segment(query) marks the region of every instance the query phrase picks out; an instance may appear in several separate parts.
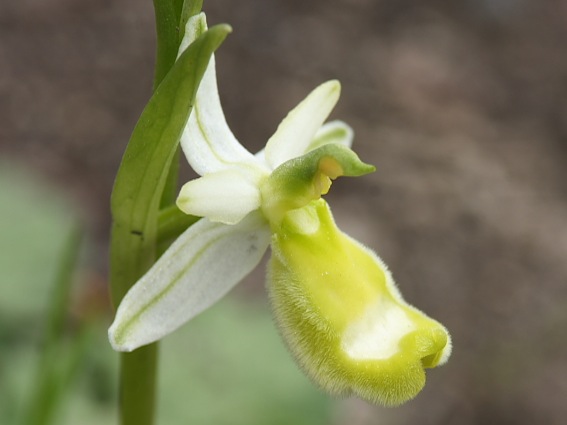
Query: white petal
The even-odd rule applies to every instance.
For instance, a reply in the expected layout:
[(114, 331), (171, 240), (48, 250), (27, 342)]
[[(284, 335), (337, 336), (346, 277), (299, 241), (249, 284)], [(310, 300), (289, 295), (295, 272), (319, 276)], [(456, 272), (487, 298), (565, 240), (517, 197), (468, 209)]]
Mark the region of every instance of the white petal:
[(204, 219), (192, 226), (176, 240), (151, 269), (131, 288), (122, 301), (117, 311), (115, 320), (109, 330), (109, 340), (116, 351), (130, 351), (155, 341), (170, 333), (195, 316), (215, 303), (223, 296), (258, 264), (267, 248), (270, 240), (269, 227), (259, 213), (252, 213), (239, 224), (232, 226), (211, 222)]
[(259, 188), (259, 179), (262, 177), (255, 173), (247, 173), (237, 168), (233, 168), (228, 170), (212, 173), (186, 183), (181, 190), (176, 204), (184, 213), (205, 217), (214, 222), (219, 222), (227, 224), (236, 224), (252, 211), (260, 207), (261, 201)]
[[(198, 90), (194, 106), (181, 138), (181, 145), (189, 163), (195, 171), (201, 175), (225, 169), (232, 164), (239, 163), (256, 163), (254, 156), (243, 147), (234, 136), (227, 124), (220, 101), (217, 86), (214, 55), (213, 54), (202, 79)], [(206, 27), (205, 17), (202, 13), (189, 19), (181, 46), (188, 46)]]
[(268, 141), (265, 154), (267, 161), (273, 169), (288, 160), (304, 154), (315, 135), (334, 107), (340, 95), (340, 82), (333, 80), (322, 84), (314, 90), (286, 116), (279, 126), (275, 133)]
[(333, 143), (340, 144), (349, 148), (351, 148), (354, 134), (352, 128), (347, 124), (340, 120), (336, 120), (324, 124), (317, 132), (308, 147), (307, 152), (314, 150), (324, 145)]

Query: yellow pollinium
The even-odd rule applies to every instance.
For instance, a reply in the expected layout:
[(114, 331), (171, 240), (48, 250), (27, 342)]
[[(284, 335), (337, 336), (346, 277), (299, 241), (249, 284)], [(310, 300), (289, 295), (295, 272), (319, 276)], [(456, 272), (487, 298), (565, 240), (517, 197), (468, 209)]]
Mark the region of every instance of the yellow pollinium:
[(314, 195), (313, 199), (318, 199), (320, 196), (328, 193), (332, 184), (332, 181), (338, 177), (343, 175), (343, 170), (339, 163), (334, 158), (328, 157), (324, 157), (319, 161), (318, 168), (314, 181)]
[(414, 397), (425, 384), (424, 368), (433, 367), (446, 361), (450, 353), (450, 338), (444, 327), (404, 301), (385, 265), (374, 253), (340, 231), (334, 223), (326, 202), (317, 199), (305, 207), (287, 213), (272, 240), (272, 256), (268, 286), (277, 322), (290, 350), (308, 375), (320, 386), (331, 393), (343, 395), (354, 394), (371, 402), (386, 405), (397, 405)]

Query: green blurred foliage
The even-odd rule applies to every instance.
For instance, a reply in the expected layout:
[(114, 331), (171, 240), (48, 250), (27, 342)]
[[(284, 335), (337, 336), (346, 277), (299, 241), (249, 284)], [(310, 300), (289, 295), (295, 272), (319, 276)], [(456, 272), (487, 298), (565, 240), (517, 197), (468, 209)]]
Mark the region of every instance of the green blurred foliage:
[[(158, 425), (192, 424), (231, 425), (304, 425), (329, 424), (334, 402), (315, 388), (300, 372), (283, 346), (273, 324), (269, 310), (265, 306), (229, 297), (165, 339), (160, 349), (158, 415)], [(116, 416), (116, 379), (118, 372), (117, 357), (108, 346), (104, 332), (99, 332), (85, 360), (80, 381), (72, 392), (60, 423), (89, 425), (114, 423)]]
[[(1, 161), (0, 166), (0, 268), (1, 272), (0, 313), (0, 424), (20, 423), (25, 414), (27, 404), (31, 403), (40, 373), (47, 373), (40, 365), (41, 350), (44, 346), (47, 315), (58, 275), (59, 260), (76, 218), (75, 210), (51, 187), (39, 183), (40, 179), (31, 172)], [(58, 370), (60, 365), (54, 365)]]
[(266, 306), (234, 299), (229, 297), (163, 341), (161, 357), (160, 414), (164, 425), (184, 423), (227, 425), (279, 424), (312, 425), (329, 423), (332, 401), (312, 385), (299, 370), (283, 346)]
[[(233, 425), (278, 424), (313, 425), (329, 423), (334, 403), (310, 383), (297, 368), (279, 338), (266, 302), (229, 297), (163, 341), (160, 354), (160, 370), (158, 424), (162, 425), (194, 423), (198, 424)], [(0, 299), (0, 425), (20, 424), (38, 378), (45, 318), (61, 253), (75, 217), (74, 209), (55, 191), (28, 172), (0, 163), (0, 269), (2, 273), (2, 289)], [(117, 396), (118, 356), (111, 350), (105, 333), (111, 317), (93, 317), (86, 349), (80, 362), (78, 373), (66, 389), (61, 406), (57, 406), (54, 423), (90, 425), (117, 423)], [(71, 345), (79, 336), (73, 326), (69, 326), (59, 349)], [(70, 356), (61, 356), (55, 361), (64, 362)], [(81, 264), (90, 262), (86, 257)]]
[(36, 315), (45, 310), (50, 290), (48, 283), (54, 280), (57, 269), (59, 256), (69, 232), (74, 212), (67, 202), (52, 189), (43, 184), (39, 185), (39, 177), (34, 177), (30, 172), (4, 162), (0, 162), (0, 264), (2, 288), (0, 299), (0, 317), (13, 315), (20, 316)]

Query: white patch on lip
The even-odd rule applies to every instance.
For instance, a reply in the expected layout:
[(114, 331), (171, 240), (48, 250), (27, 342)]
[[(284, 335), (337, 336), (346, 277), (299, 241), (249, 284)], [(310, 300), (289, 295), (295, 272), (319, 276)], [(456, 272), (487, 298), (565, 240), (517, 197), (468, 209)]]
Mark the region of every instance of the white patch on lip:
[(342, 348), (351, 358), (359, 360), (371, 360), (369, 359), (382, 360), (387, 359), (398, 352), (400, 339), (407, 334), (415, 329), (414, 325), (402, 308), (392, 301), (387, 299), (383, 300), (371, 305), (360, 319), (348, 326), (344, 333), (342, 340)]

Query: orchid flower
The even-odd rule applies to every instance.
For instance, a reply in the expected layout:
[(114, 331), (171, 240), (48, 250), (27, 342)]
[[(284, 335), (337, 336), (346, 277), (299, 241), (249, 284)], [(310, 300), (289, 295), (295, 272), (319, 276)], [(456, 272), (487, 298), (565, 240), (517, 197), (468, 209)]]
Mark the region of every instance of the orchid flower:
[[(332, 180), (340, 176), (359, 176), (374, 171), (374, 166), (363, 163), (351, 149), (353, 131), (341, 120), (324, 123), (339, 98), (340, 84), (336, 81), (326, 82), (315, 89), (286, 116), (263, 150), (254, 155), (239, 143), (226, 123), (218, 93), (213, 57), (200, 84), (195, 103), (181, 140), (181, 146), (190, 165), (201, 177), (186, 183), (179, 194), (177, 205), (185, 213), (204, 217), (180, 236), (145, 275), (134, 285), (121, 302), (109, 332), (110, 343), (117, 351), (130, 351), (160, 339), (215, 303), (257, 266), (270, 245), (272, 251), (267, 285), (278, 326), (290, 350), (302, 368), (319, 386), (334, 394), (354, 394), (376, 403), (395, 405), (414, 397), (423, 387), (425, 380), (424, 368), (444, 363), (451, 352), (450, 336), (444, 327), (404, 301), (385, 265), (374, 253), (340, 231), (332, 218), (328, 204), (320, 197), (329, 191)], [(201, 13), (188, 21), (180, 51), (184, 49), (206, 29), (205, 15)]]

